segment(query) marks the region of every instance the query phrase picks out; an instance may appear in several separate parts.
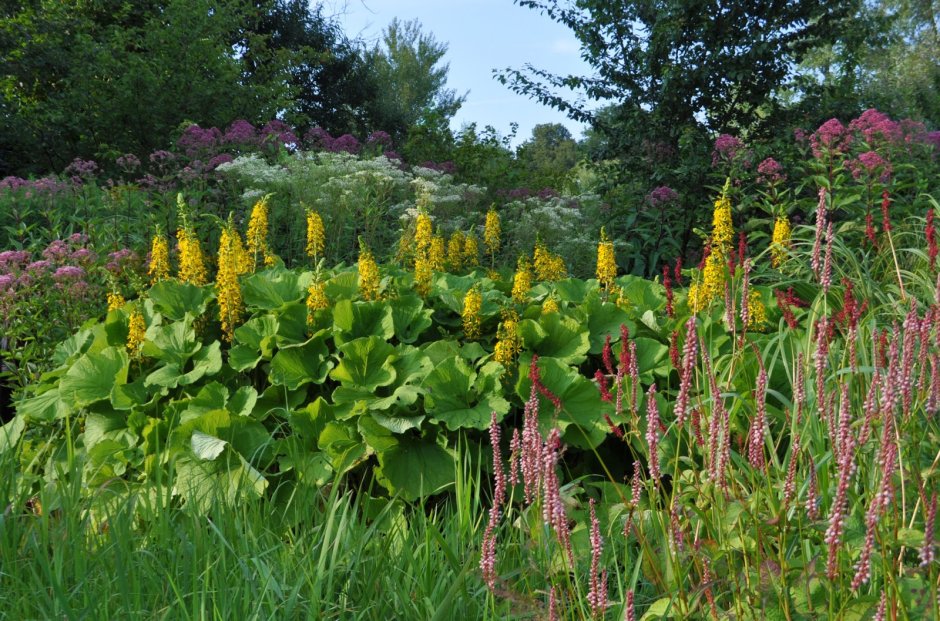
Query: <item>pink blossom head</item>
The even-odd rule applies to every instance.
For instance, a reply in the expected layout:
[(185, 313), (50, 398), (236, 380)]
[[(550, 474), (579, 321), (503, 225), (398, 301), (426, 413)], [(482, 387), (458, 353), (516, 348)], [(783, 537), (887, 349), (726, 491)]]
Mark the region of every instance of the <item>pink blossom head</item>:
[(252, 124), (245, 120), (235, 120), (227, 129), (222, 138), (223, 142), (227, 144), (242, 145), (251, 145), (256, 143), (258, 138), (256, 129)]
[(866, 143), (872, 145), (879, 141), (891, 144), (901, 141), (902, 133), (900, 124), (890, 119), (887, 115), (873, 108), (865, 111), (856, 119), (852, 120), (849, 124), (849, 130), (860, 133)]
[(745, 150), (745, 144), (738, 138), (729, 134), (720, 134), (715, 142), (712, 154), (712, 167), (715, 167), (724, 162), (732, 162), (740, 155), (744, 154)]
[(294, 131), (285, 122), (275, 119), (270, 121), (261, 129), (260, 133), (262, 142), (279, 146), (296, 146), (299, 141)]
[(820, 158), (827, 154), (833, 154), (842, 153), (848, 148), (852, 141), (851, 135), (843, 124), (837, 119), (833, 118), (820, 125), (819, 129), (810, 136), (810, 142), (813, 154), (816, 158)]
[(760, 162), (757, 168), (758, 174), (758, 181), (768, 185), (774, 185), (784, 180), (783, 169), (782, 165), (773, 158), (769, 157)]
[(678, 200), (678, 192), (667, 186), (661, 186), (654, 189), (647, 195), (646, 199), (650, 206), (655, 207), (653, 208), (664, 206)]
[(310, 149), (321, 151), (330, 151), (335, 140), (326, 130), (320, 127), (313, 127), (304, 134), (304, 141)]
[(868, 151), (861, 154), (856, 159), (847, 161), (846, 166), (850, 171), (853, 177), (857, 180), (863, 176), (870, 180), (877, 178), (883, 182), (887, 181), (891, 174), (892, 170), (890, 163), (883, 158), (875, 151)]
[(9, 250), (0, 252), (0, 271), (12, 271), (21, 267), (28, 262), (30, 258), (30, 254), (28, 251), (18, 250)]

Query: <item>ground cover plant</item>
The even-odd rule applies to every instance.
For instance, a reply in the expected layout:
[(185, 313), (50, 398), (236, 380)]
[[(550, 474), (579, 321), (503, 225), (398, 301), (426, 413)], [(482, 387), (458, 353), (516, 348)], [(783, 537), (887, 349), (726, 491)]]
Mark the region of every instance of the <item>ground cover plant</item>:
[[(360, 618), (765, 618), (916, 619), (940, 617), (940, 573), (935, 544), (940, 448), (940, 282), (936, 262), (936, 156), (922, 132), (871, 112), (847, 125), (832, 120), (804, 138), (805, 154), (792, 168), (752, 155), (739, 139), (721, 135), (715, 145), (716, 175), (695, 256), (671, 257), (655, 280), (625, 273), (619, 260), (632, 244), (555, 195), (485, 207), (466, 186), (457, 200), (438, 189), (458, 187), (445, 175), (396, 169), (389, 158), (290, 154), (278, 160), (232, 158), (232, 203), (190, 201), (184, 189), (171, 200), (172, 214), (136, 254), (148, 257), (98, 285), (89, 321), (67, 330), (0, 430), (4, 508), (0, 521), (0, 580), (13, 616), (231, 615)], [(10, 285), (29, 273), (32, 255), (6, 255)], [(329, 212), (348, 191), (360, 213)], [(77, 258), (81, 237), (63, 240), (63, 260)], [(673, 200), (668, 188), (655, 188), (648, 209)], [(541, 220), (554, 227), (544, 235), (525, 230)], [(299, 203), (315, 184), (324, 200)], [(30, 314), (10, 315), (24, 333)], [(216, 596), (234, 583), (237, 597)]]

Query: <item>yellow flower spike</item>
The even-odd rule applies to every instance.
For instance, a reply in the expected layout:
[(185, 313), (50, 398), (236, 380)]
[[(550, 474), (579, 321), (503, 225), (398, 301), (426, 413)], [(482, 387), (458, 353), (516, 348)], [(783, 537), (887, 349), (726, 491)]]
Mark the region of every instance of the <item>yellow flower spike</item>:
[(477, 267), (479, 264), (479, 251), (478, 242), (474, 234), (471, 232), (465, 236), (463, 251), (463, 262), (466, 267), (471, 268)]
[(257, 201), (252, 209), (249, 219), (246, 237), (247, 250), (256, 266), (260, 258), (266, 265), (270, 253), (267, 240), (269, 228), (269, 215), (268, 202), (271, 194), (267, 194)]
[(482, 306), (482, 296), (477, 286), (473, 286), (466, 294), (463, 303), (462, 317), (463, 327), (465, 335), (468, 340), (474, 340), (479, 338), (481, 333), (481, 318), (480, 313)]
[(308, 210), (306, 216), (307, 231), (306, 240), (306, 250), (307, 254), (315, 263), (323, 253), (325, 248), (325, 231), (323, 221), (318, 212), (314, 210)]
[(238, 275), (243, 275), (251, 272), (253, 263), (251, 258), (246, 249), (241, 236), (234, 227), (230, 231), (232, 250), (235, 259), (236, 271)]
[(613, 242), (609, 238), (604, 227), (601, 227), (601, 236), (597, 251), (597, 258), (596, 275), (599, 282), (604, 289), (609, 292), (612, 290), (617, 272), (617, 267)]
[(501, 228), (500, 217), (494, 208), (490, 208), (486, 215), (484, 231), (484, 243), (488, 253), (494, 258), (500, 248), (501, 240)]
[(563, 258), (550, 252), (542, 241), (537, 241), (534, 252), (533, 261), (536, 278), (541, 281), (554, 282), (566, 277), (567, 271)]
[(126, 347), (129, 353), (135, 357), (139, 356), (141, 346), (145, 340), (146, 324), (145, 319), (139, 309), (135, 307), (131, 312), (129, 316), (128, 331), (128, 335), (126, 343)]
[(787, 217), (784, 215), (776, 217), (772, 237), (772, 244), (770, 249), (771, 255), (771, 265), (776, 268), (783, 264), (787, 259), (791, 238), (791, 227)]
[(541, 312), (544, 315), (559, 312), (559, 305), (553, 296), (548, 296), (543, 302)]
[(121, 308), (125, 305), (126, 301), (125, 299), (119, 292), (109, 291), (107, 294), (107, 313)]
[(761, 331), (765, 327), (767, 320), (766, 309), (763, 303), (762, 297), (759, 291), (751, 289), (748, 296), (748, 319), (747, 330)]
[(503, 314), (503, 320), (499, 325), (497, 331), (497, 342), (494, 349), (494, 361), (501, 363), (507, 370), (511, 367), (521, 350), (521, 339), (517, 331), (519, 317), (513, 312)]
[(169, 245), (166, 238), (162, 233), (158, 232), (152, 239), (150, 260), (148, 268), (148, 274), (150, 278), (151, 284), (169, 278), (170, 273)]
[(203, 253), (198, 239), (190, 226), (186, 225), (177, 231), (177, 240), (179, 251), (179, 279), (184, 282), (199, 286), (207, 284), (208, 280), (208, 274)]
[(699, 291), (699, 308), (704, 308), (714, 300), (722, 297), (724, 293), (725, 271), (725, 265), (724, 258), (722, 254), (713, 250), (706, 260), (702, 275), (702, 281)]
[(416, 220), (414, 240), (414, 250), (416, 255), (423, 253), (428, 251), (432, 243), (433, 232), (432, 229), (432, 222), (430, 216), (424, 212), (420, 212)]
[(431, 263), (426, 252), (421, 252), (415, 258), (415, 291), (422, 297), (427, 297), (431, 292), (433, 272)]
[(360, 252), (358, 262), (358, 280), (360, 295), (367, 301), (375, 301), (379, 299), (379, 290), (380, 282), (378, 266), (369, 248), (360, 241)]
[(519, 257), (517, 265), (517, 270), (514, 276), (511, 294), (513, 301), (519, 304), (524, 304), (531, 288), (532, 280), (531, 265), (526, 257)]
[(219, 262), (216, 280), (216, 289), (220, 320), (224, 337), (229, 343), (233, 340), (235, 327), (240, 323), (244, 310), (242, 295), (238, 281), (239, 267), (239, 258), (236, 245), (240, 243), (240, 237), (231, 218), (223, 229), (220, 237), (218, 258)]
[(307, 319), (308, 323), (313, 323), (315, 312), (329, 308), (329, 301), (325, 291), (324, 283), (320, 281), (314, 281), (308, 289), (308, 295), (306, 301), (306, 306), (308, 311), (308, 315)]
[(464, 265), (464, 248), (466, 239), (462, 231), (457, 230), (450, 237), (447, 246), (447, 261), (449, 268), (452, 272), (458, 272), (462, 270)]
[(444, 271), (446, 258), (445, 243), (443, 236), (433, 236), (431, 240), (430, 247), (428, 251), (427, 258), (431, 268), (435, 271)]
[(713, 214), (712, 235), (712, 252), (718, 251), (721, 255), (726, 256), (732, 250), (734, 234), (732, 219), (730, 199), (728, 197), (728, 192), (730, 180), (726, 181), (721, 195), (715, 203)]

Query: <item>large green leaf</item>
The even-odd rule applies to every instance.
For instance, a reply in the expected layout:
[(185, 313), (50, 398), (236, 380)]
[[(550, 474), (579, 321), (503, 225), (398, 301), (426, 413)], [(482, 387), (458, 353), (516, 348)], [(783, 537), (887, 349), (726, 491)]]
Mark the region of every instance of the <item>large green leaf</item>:
[(354, 389), (358, 391), (373, 391), (379, 387), (389, 385), (395, 380), (396, 372), (391, 358), (396, 352), (396, 347), (387, 343), (381, 336), (371, 336), (354, 340), (344, 344), (339, 348), (340, 358), (340, 363), (330, 374), (331, 378), (342, 383), (345, 387)]
[(324, 381), (328, 372), (332, 368), (332, 363), (329, 359), (329, 350), (325, 342), (325, 332), (321, 332), (300, 345), (287, 346), (279, 349), (272, 360), (269, 378), (272, 384), (285, 386), (289, 389), (293, 390), (307, 383), (319, 384)]
[(414, 343), (422, 333), (432, 325), (433, 310), (425, 308), (422, 299), (416, 296), (406, 296), (389, 301), (389, 305), (392, 311), (394, 334), (398, 340), (404, 343)]
[(0, 455), (7, 453), (15, 448), (26, 427), (26, 417), (23, 415), (17, 415), (11, 420), (0, 427)]
[[(607, 435), (608, 427), (604, 419), (604, 414), (613, 415), (613, 406), (601, 400), (598, 387), (590, 380), (559, 360), (550, 358), (539, 358), (538, 363), (542, 383), (561, 400), (561, 408), (557, 416), (557, 423), (563, 435), (563, 442), (582, 448), (589, 449), (597, 446)], [(516, 394), (524, 401), (530, 397), (531, 383), (528, 377), (530, 357), (525, 357), (520, 360), (519, 377), (516, 387)], [(545, 397), (539, 394), (540, 409), (539, 416), (540, 424), (544, 432), (548, 431), (556, 419), (554, 405)]]
[(454, 356), (439, 363), (425, 380), (424, 385), (426, 391), (425, 406), (428, 412), (434, 419), (445, 423), (450, 430), (465, 428), (486, 429), (490, 426), (492, 412), (496, 411), (501, 417), (509, 411), (510, 405), (502, 396), (498, 378), (502, 367), (497, 365), (488, 365), (477, 374), (462, 358)]
[(253, 467), (240, 455), (228, 448), (220, 457), (210, 461), (199, 459), (195, 457), (183, 457), (175, 462), (176, 474), (174, 486), (178, 493), (184, 498), (188, 510), (200, 514), (206, 514), (219, 503), (232, 507), (236, 506), (242, 501), (261, 498), (268, 484), (263, 474)]
[(59, 385), (29, 398), (19, 401), (16, 405), (17, 413), (29, 421), (40, 421), (47, 422), (67, 416), (73, 409), (67, 401), (62, 398)]
[(280, 267), (262, 270), (242, 280), (242, 292), (245, 305), (249, 308), (259, 308), (265, 310), (272, 310), (280, 308), (288, 303), (304, 300), (313, 277), (312, 273), (308, 272), (297, 273)]
[(519, 333), (523, 340), (525, 349), (533, 351), (541, 356), (556, 358), (567, 363), (578, 365), (585, 360), (585, 355), (590, 348), (589, 339), (589, 332), (576, 320), (558, 313), (549, 313), (540, 317), (538, 321), (527, 319), (520, 321), (518, 327)]
[(344, 421), (330, 421), (324, 427), (317, 441), (320, 448), (329, 456), (332, 467), (337, 474), (342, 474), (358, 465), (366, 456), (366, 445), (354, 424)]
[(327, 423), (334, 419), (332, 406), (320, 396), (313, 402), (301, 409), (294, 410), (290, 413), (289, 420), (293, 435), (302, 441), (304, 449), (310, 451), (318, 449), (318, 440)]
[(377, 453), (379, 466), (376, 470), (377, 480), (392, 494), (396, 494), (404, 500), (415, 500), (440, 492), (453, 485), (455, 478), (455, 462), (453, 454), (431, 439), (403, 437), (387, 449)]
[(98, 353), (85, 354), (76, 361), (61, 380), (59, 389), (63, 400), (77, 407), (83, 407), (99, 401), (110, 399), (111, 392), (116, 385), (126, 383), (129, 359), (125, 347), (110, 347)]
[(188, 316), (184, 319), (167, 325), (151, 325), (146, 332), (146, 340), (141, 349), (143, 355), (150, 358), (154, 358), (180, 367), (200, 349), (201, 345), (197, 342), (195, 330), (192, 324), (192, 318)]
[(635, 338), (637, 354), (637, 364), (642, 383), (651, 384), (654, 376), (667, 377), (672, 369), (669, 357), (669, 349), (667, 345), (653, 339), (642, 337)]
[(235, 342), (252, 350), (269, 360), (273, 354), (275, 343), (275, 337), (279, 328), (279, 322), (276, 315), (269, 313), (248, 320), (234, 331)]
[(213, 295), (212, 287), (201, 287), (175, 280), (167, 279), (155, 283), (150, 289), (148, 295), (155, 309), (168, 318), (175, 321), (183, 320), (186, 315), (197, 317), (202, 315), (205, 311), (209, 301)]
[(628, 319), (628, 313), (612, 302), (603, 302), (596, 293), (587, 297), (582, 305), (577, 308), (577, 318), (589, 329), (590, 354), (599, 354), (602, 350), (608, 335), (614, 341), (619, 340), (620, 326), (626, 324), (631, 334), (635, 334), (635, 324)]
[(392, 308), (386, 302), (357, 302), (348, 299), (338, 301), (333, 310), (333, 318), (334, 340), (339, 346), (355, 339), (374, 336), (386, 341), (395, 335), (395, 327)]

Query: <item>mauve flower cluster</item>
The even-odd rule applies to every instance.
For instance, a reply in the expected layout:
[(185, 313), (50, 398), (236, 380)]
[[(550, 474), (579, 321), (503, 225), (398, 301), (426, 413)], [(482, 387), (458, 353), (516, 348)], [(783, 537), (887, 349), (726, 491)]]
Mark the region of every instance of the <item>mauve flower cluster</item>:
[(223, 143), (231, 145), (255, 145), (258, 139), (258, 134), (256, 129), (252, 124), (245, 120), (235, 120), (227, 129), (223, 137)]
[(0, 191), (7, 190), (11, 192), (23, 191), (23, 196), (28, 199), (37, 196), (48, 196), (55, 195), (70, 189), (69, 184), (62, 182), (55, 177), (49, 176), (34, 180), (29, 180), (13, 176), (9, 176), (0, 180)]
[(129, 173), (138, 169), (141, 164), (140, 160), (135, 154), (128, 153), (117, 158), (115, 162), (125, 173)]
[(276, 119), (272, 119), (260, 131), (260, 139), (263, 144), (288, 147), (299, 145), (299, 141), (294, 131), (284, 122)]
[(757, 168), (758, 176), (758, 182), (771, 185), (781, 182), (785, 180), (785, 175), (783, 175), (783, 166), (772, 157), (769, 157), (760, 162)]
[(737, 137), (727, 134), (721, 134), (717, 138), (714, 144), (712, 155), (712, 167), (716, 167), (722, 163), (729, 163), (734, 161), (740, 157), (745, 168), (749, 167), (750, 163), (749, 152), (746, 148), (745, 144)]
[(846, 161), (845, 166), (856, 180), (860, 179), (864, 174), (869, 181), (877, 177), (881, 182), (885, 182), (890, 178), (892, 171), (891, 164), (874, 151), (868, 151), (861, 154), (855, 159), (850, 159)]
[(654, 189), (647, 195), (646, 200), (650, 206), (655, 208), (667, 205), (678, 199), (678, 192), (667, 186), (661, 186)]
[(64, 170), (64, 174), (70, 177), (73, 183), (77, 185), (81, 184), (86, 180), (93, 178), (98, 169), (97, 163), (92, 160), (83, 160), (79, 158), (75, 158)]
[(873, 145), (879, 141), (890, 143), (895, 143), (903, 139), (903, 132), (899, 123), (889, 118), (886, 114), (874, 109), (867, 109), (860, 116), (849, 123), (849, 130), (860, 133), (866, 143)]
[(852, 143), (852, 136), (847, 129), (838, 119), (832, 118), (821, 125), (809, 138), (810, 143), (813, 155), (817, 158), (821, 158), (827, 154), (834, 155), (844, 153)]
[(184, 130), (181, 136), (177, 141), (176, 146), (180, 149), (190, 158), (194, 158), (204, 153), (210, 152), (217, 148), (223, 139), (223, 133), (217, 128), (202, 128), (197, 124), (192, 124)]

